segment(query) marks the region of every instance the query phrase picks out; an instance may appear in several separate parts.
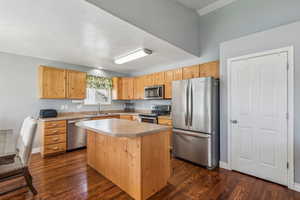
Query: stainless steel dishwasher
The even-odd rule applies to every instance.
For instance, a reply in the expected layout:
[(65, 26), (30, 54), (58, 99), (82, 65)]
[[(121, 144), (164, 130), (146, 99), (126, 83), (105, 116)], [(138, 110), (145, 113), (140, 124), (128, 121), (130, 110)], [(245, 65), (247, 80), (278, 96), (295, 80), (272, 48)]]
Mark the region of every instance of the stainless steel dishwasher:
[(86, 147), (87, 143), (87, 139), (86, 130), (76, 126), (75, 124), (78, 122), (92, 120), (89, 118), (83, 118), (85, 119), (68, 120), (67, 140), (67, 150), (69, 151), (77, 149)]

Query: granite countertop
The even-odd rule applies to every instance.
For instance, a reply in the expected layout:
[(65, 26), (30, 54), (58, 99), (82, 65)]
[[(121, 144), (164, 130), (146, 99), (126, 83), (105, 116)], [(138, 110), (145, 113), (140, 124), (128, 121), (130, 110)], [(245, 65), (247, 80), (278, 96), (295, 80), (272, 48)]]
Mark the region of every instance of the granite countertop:
[(108, 116), (125, 115), (137, 115), (143, 113), (149, 113), (149, 111), (143, 111), (131, 112), (117, 111), (113, 111), (109, 112), (108, 110), (108, 112), (97, 114), (94, 112), (83, 112), (65, 113), (60, 114), (56, 117), (50, 118), (40, 118), (39, 120), (44, 122), (45, 121), (50, 121), (67, 120), (84, 118), (103, 117)]
[(76, 123), (76, 125), (82, 128), (102, 134), (115, 137), (139, 137), (152, 134), (163, 131), (171, 130), (171, 128), (169, 127), (155, 124), (147, 123), (143, 123), (135, 121), (132, 121), (120, 119), (105, 119), (101, 120), (85, 121)]

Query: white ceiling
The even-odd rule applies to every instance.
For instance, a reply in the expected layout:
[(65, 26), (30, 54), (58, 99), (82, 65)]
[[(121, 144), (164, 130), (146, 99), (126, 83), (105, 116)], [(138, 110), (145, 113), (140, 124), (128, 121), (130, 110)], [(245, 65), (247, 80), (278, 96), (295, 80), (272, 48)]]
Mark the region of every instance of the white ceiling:
[[(97, 67), (101, 67), (109, 70), (128, 73), (140, 71), (162, 65), (167, 65), (195, 58), (194, 56), (133, 26), (117, 18), (90, 4), (83, 0), (44, 0), (40, 1), (32, 0), (0, 0), (0, 51), (5, 52), (48, 59), (86, 66)], [(154, 51), (153, 55), (122, 65), (115, 65), (112, 58), (141, 47), (145, 47)]]

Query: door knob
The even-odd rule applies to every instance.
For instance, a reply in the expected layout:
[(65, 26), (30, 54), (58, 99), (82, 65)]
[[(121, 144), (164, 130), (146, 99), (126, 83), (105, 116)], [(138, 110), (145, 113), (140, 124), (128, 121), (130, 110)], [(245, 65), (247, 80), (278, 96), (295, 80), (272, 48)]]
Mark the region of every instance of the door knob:
[(237, 124), (239, 122), (236, 120), (231, 120), (232, 125), (233, 124)]

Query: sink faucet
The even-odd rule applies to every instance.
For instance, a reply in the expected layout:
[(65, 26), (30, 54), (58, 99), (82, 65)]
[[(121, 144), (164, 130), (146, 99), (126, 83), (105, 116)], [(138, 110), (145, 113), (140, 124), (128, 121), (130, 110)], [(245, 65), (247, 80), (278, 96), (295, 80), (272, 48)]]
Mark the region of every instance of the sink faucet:
[(98, 107), (98, 114), (101, 114), (101, 104), (99, 102)]

